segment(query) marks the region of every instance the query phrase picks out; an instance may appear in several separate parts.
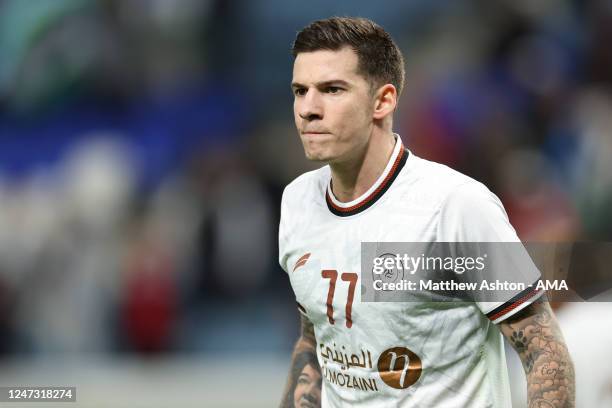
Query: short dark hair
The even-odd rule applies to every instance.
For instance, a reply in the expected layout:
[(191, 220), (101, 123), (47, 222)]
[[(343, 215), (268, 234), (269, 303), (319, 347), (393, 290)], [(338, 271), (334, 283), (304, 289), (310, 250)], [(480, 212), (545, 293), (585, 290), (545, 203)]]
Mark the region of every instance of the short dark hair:
[(389, 34), (381, 27), (369, 19), (352, 17), (334, 17), (326, 19), (314, 21), (299, 31), (293, 44), (291, 52), (294, 58), (300, 53), (321, 50), (330, 50), (335, 51), (348, 46), (354, 50), (358, 57), (358, 73), (365, 77), (372, 85), (379, 86), (389, 83), (394, 85), (399, 95), (403, 89), (405, 71), (403, 58), (401, 52)]

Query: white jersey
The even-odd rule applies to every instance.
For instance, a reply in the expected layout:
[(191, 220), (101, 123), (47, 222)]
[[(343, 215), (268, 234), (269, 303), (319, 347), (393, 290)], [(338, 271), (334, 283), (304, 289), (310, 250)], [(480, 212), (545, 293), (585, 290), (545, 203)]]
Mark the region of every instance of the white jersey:
[(358, 199), (348, 203), (339, 202), (332, 193), (329, 165), (302, 175), (287, 186), (283, 194), (279, 235), (279, 262), (288, 275), (300, 310), (314, 325), (317, 347), (316, 351), (323, 378), (322, 407), (510, 407), (510, 395), (501, 334), (495, 324), (520, 310), (539, 296), (540, 291), (530, 288), (504, 302), (492, 303), (458, 302), (433, 303), (429, 302), (375, 303), (361, 302), (361, 242), (519, 242), (499, 200), (482, 184), (445, 166), (419, 158), (403, 147), (398, 136), (396, 145), (386, 168), (374, 185)]

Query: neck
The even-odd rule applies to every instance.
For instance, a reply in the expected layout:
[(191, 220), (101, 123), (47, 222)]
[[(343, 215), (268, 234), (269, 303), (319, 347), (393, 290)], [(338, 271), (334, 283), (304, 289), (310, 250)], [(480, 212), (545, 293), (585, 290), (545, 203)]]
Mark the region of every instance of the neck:
[(345, 161), (336, 163), (330, 163), (332, 183), (332, 190), (334, 195), (339, 201), (346, 202), (352, 201), (362, 195), (373, 185), (383, 172), (392, 154), (395, 143), (395, 139), (391, 131), (386, 132), (373, 132), (368, 142), (361, 151), (357, 152), (355, 156)]

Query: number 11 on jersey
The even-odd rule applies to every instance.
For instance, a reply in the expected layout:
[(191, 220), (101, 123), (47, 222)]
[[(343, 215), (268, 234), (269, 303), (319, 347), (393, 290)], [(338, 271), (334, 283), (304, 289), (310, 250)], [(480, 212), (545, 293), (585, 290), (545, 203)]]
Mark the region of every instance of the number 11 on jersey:
[[(346, 318), (346, 328), (352, 328), (352, 304), (353, 302), (355, 289), (358, 278), (357, 273), (345, 272), (341, 274), (341, 280), (349, 283), (349, 288), (345, 310)], [(327, 316), (330, 324), (335, 324), (335, 320), (333, 316), (333, 300), (338, 274), (337, 270), (321, 270), (322, 277), (326, 279), (330, 279), (326, 305), (327, 305)]]

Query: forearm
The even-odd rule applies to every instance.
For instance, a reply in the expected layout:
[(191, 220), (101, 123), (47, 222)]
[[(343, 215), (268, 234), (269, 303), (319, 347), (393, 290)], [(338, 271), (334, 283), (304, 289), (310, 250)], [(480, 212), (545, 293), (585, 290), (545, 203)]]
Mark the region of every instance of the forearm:
[(558, 325), (548, 303), (544, 302), (537, 302), (509, 319), (500, 326), (501, 330), (517, 352), (522, 362), (527, 380), (528, 408), (575, 408), (575, 388), (574, 369), (572, 361)]
[[(306, 318), (302, 317), (302, 332), (294, 348), (292, 355), (291, 363), (288, 377), (281, 401), (281, 408), (294, 408), (294, 392), (298, 379), (303, 361), (300, 364), (300, 355), (302, 358), (305, 353), (311, 354), (313, 359), (316, 360), (316, 343), (314, 334), (314, 330), (311, 323)], [(320, 373), (320, 369), (318, 365), (314, 368)], [(321, 386), (320, 381), (316, 386), (320, 389)]]

